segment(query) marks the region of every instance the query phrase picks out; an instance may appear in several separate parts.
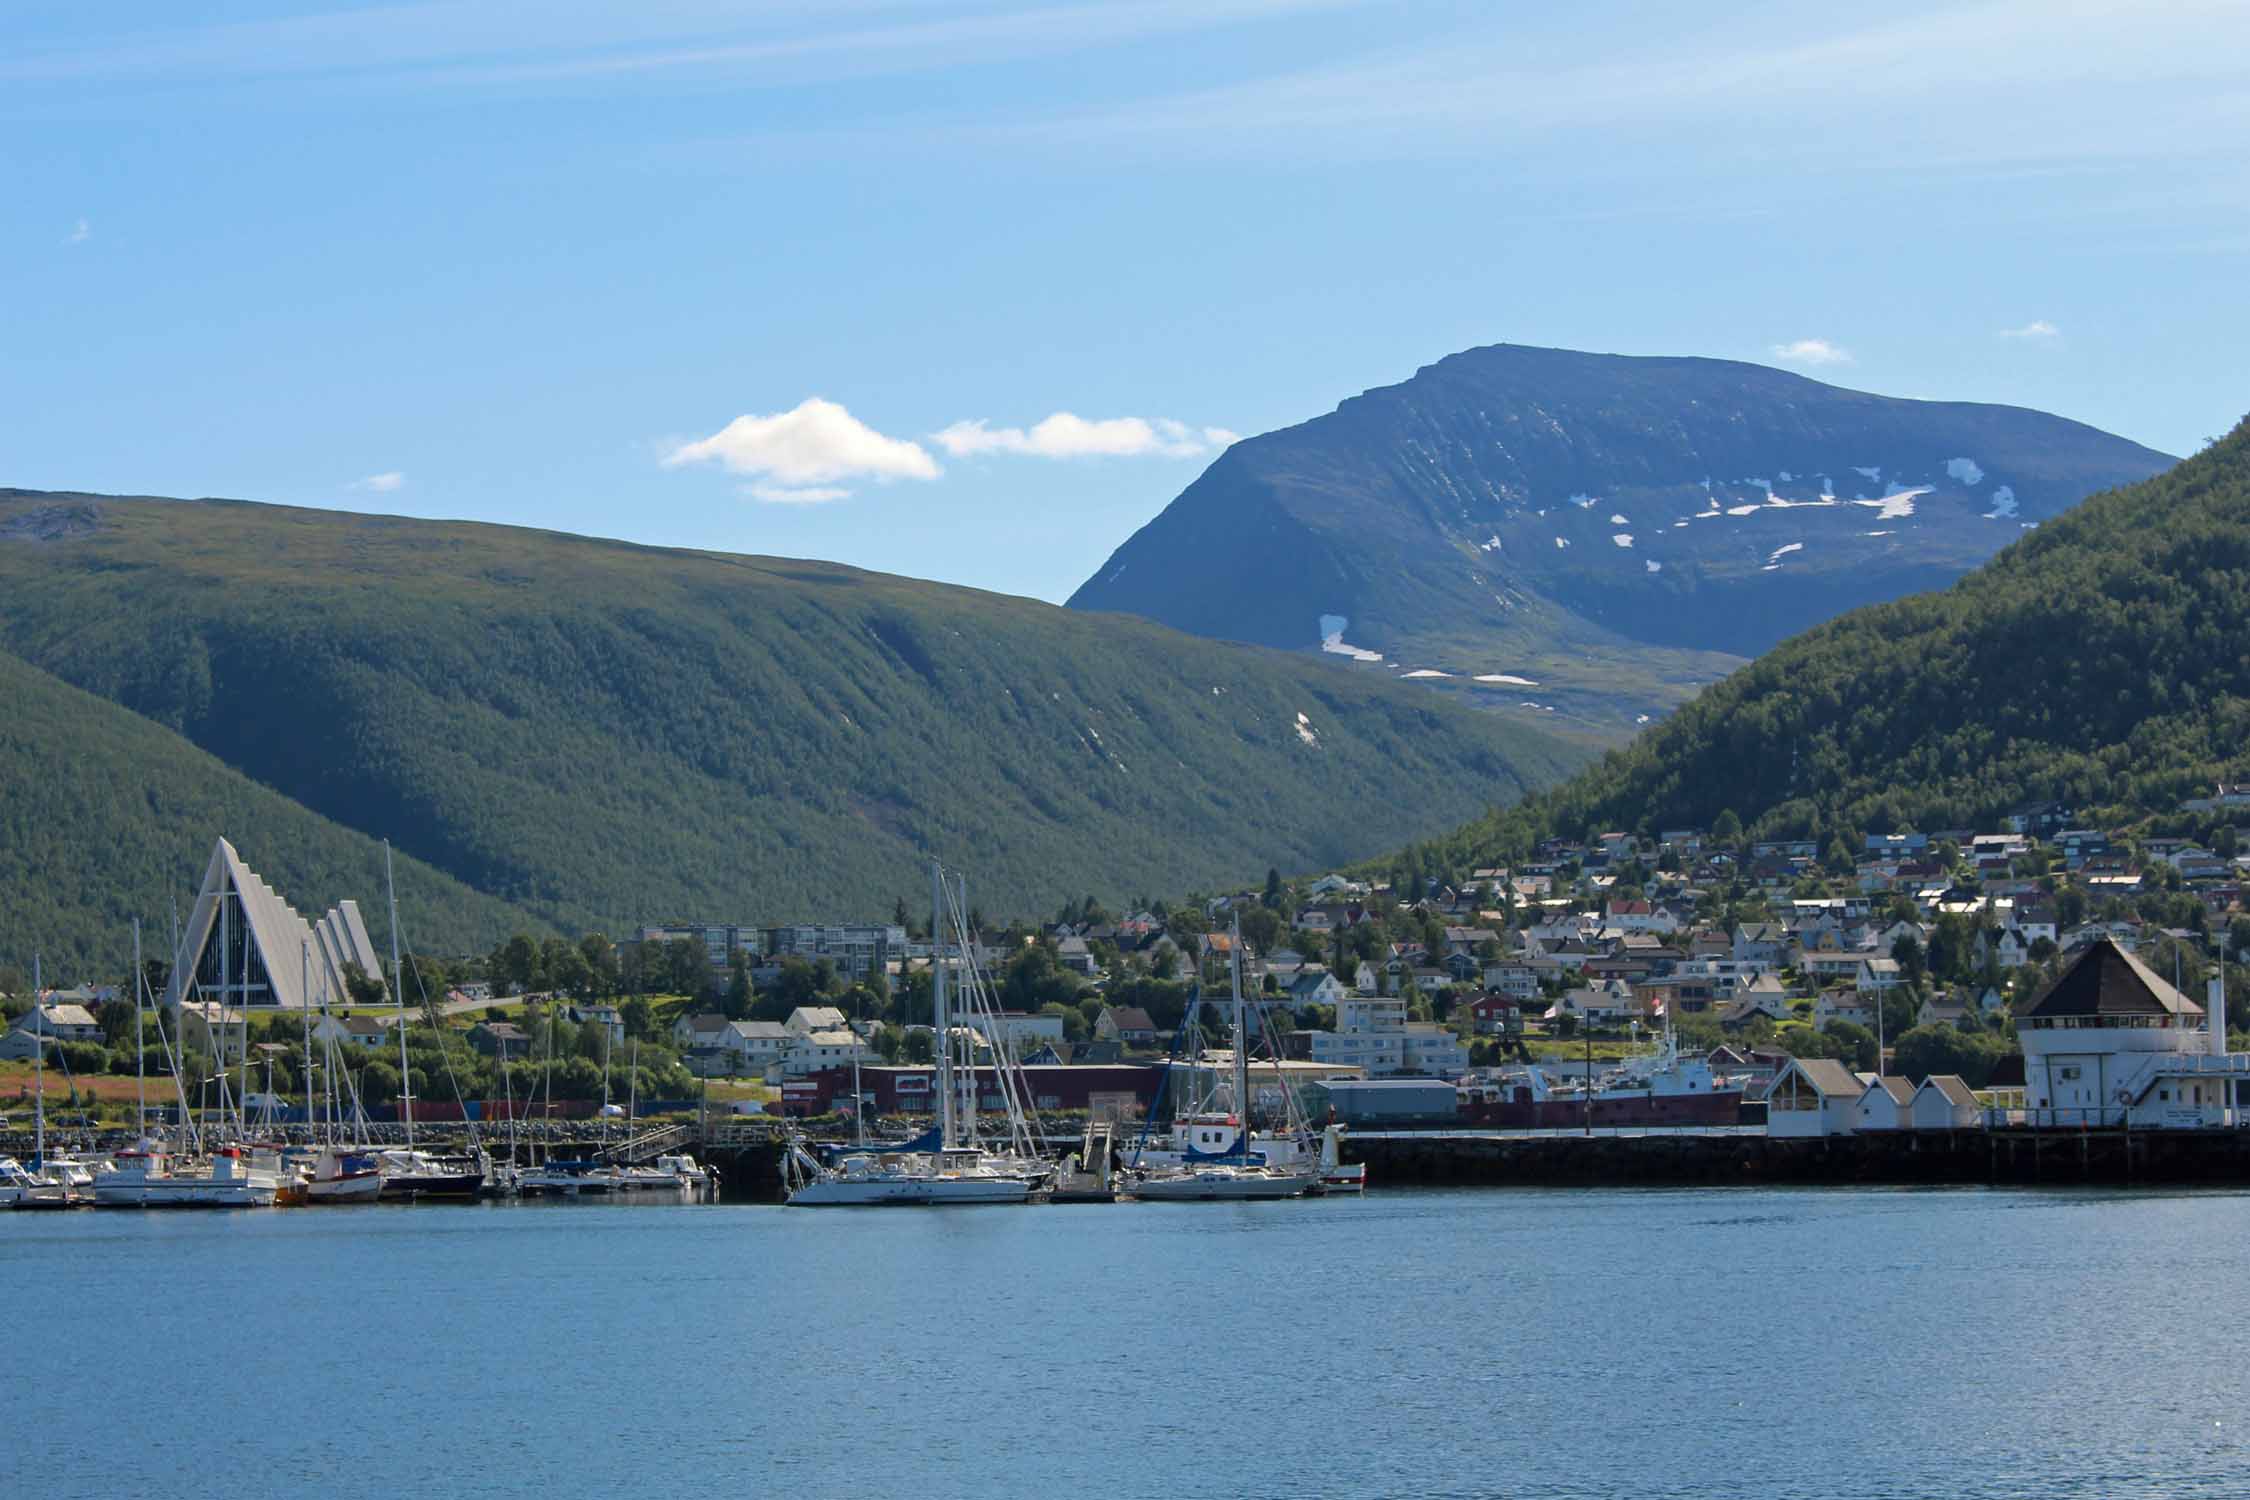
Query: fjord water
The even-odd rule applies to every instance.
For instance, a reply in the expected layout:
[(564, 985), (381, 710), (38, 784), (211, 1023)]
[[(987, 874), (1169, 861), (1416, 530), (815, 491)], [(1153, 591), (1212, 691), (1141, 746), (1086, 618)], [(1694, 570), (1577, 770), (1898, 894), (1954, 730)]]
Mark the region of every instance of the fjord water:
[(0, 1491), (9, 1496), (480, 1495), (1000, 1495), (2015, 1496), (2239, 1494), (2250, 1480), (2239, 1309), (2250, 1253), (2250, 1196), (2236, 1194), (1707, 1190), (1583, 1192), (1376, 1191), (1362, 1201), (830, 1213), (757, 1206), (424, 1206), (172, 1217), (123, 1213), (0, 1216), (9, 1397)]

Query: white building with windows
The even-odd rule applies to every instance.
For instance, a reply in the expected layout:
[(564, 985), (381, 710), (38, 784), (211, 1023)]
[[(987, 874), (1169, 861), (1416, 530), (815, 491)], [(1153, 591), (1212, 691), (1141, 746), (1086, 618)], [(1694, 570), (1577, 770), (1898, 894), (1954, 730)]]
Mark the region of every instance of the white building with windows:
[(2026, 1122), (2034, 1125), (2187, 1128), (2219, 1127), (2239, 1123), (2250, 1104), (2250, 1054), (2227, 1053), (2223, 998), (2214, 985), (2208, 1014), (2113, 940), (2096, 940), (2018, 1016), (2017, 1029), (2025, 1060)]
[(1404, 998), (1345, 994), (1337, 1002), (1337, 1029), (1309, 1033), (1310, 1061), (1319, 1065), (1361, 1068), (1367, 1078), (1412, 1073), (1452, 1079), (1467, 1069), (1467, 1048), (1449, 1028), (1426, 1022), (1407, 1021), (1407, 1002)]

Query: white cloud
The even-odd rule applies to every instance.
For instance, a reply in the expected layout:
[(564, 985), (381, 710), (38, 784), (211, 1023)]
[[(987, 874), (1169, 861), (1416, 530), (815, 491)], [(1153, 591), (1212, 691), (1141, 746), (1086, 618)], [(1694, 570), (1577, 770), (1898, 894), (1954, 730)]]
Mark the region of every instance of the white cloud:
[(1784, 362), (1815, 366), (1821, 366), (1853, 363), (1853, 357), (1847, 350), (1827, 340), (1819, 338), (1806, 338), (1772, 345), (1770, 351), (1773, 357)]
[(1239, 435), (1221, 427), (1193, 427), (1171, 419), (1130, 417), (1087, 419), (1059, 410), (1030, 428), (993, 428), (983, 418), (958, 421), (932, 435), (932, 441), (956, 458), (995, 453), (1061, 458), (1100, 456), (1157, 456), (1179, 458), (1199, 457), (1222, 449), (1239, 439)]
[(916, 442), (888, 437), (856, 419), (841, 405), (814, 396), (777, 415), (740, 415), (709, 438), (677, 445), (662, 457), (665, 468), (710, 462), (757, 481), (747, 491), (755, 498), (774, 503), (819, 503), (844, 498), (851, 491), (840, 482), (861, 480), (934, 479), (942, 472), (933, 457)]
[(367, 476), (354, 482), (348, 487), (353, 490), (380, 493), (390, 493), (402, 488), (407, 478), (401, 471), (387, 471)]
[(2037, 319), (2019, 327), (2002, 329), (1999, 333), (2000, 338), (2039, 341), (2050, 341), (2060, 337), (2060, 329), (2053, 323), (2043, 319)]
[(64, 243), (73, 245), (86, 242), (91, 236), (90, 220), (82, 217), (77, 219), (71, 231), (66, 237)]

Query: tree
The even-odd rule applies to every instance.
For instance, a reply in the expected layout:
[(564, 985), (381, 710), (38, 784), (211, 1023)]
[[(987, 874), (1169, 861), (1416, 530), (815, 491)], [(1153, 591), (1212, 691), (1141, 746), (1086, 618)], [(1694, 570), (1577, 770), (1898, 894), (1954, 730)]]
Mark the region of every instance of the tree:
[(905, 1055), (910, 1063), (927, 1064), (934, 1060), (933, 1033), (927, 1027), (906, 1033), (904, 1041)]
[(652, 1006), (646, 997), (635, 995), (627, 998), (620, 1007), (620, 1016), (627, 1037), (646, 1040), (655, 1037), (654, 1013)]
[(1906, 984), (1916, 986), (1920, 984), (1926, 971), (1925, 958), (1921, 942), (1917, 936), (1909, 933), (1900, 935), (1892, 944), (1891, 957), (1899, 964), (1902, 977)]
[(381, 1004), (386, 998), (386, 989), (381, 981), (369, 975), (355, 962), (347, 962), (343, 970), (348, 1002), (355, 1007), (369, 1007)]
[(590, 932), (580, 938), (577, 948), (589, 976), (589, 993), (605, 998), (616, 994), (619, 983), (619, 959), (617, 949), (603, 933)]
[(1740, 843), (1742, 838), (1742, 824), (1739, 816), (1731, 807), (1721, 811), (1713, 821), (1711, 829), (1711, 839), (1713, 844), (1723, 849), (1732, 849)]
[(507, 940), (490, 958), (489, 967), (493, 975), (504, 983), (508, 993), (523, 994), (539, 986), (539, 951), (529, 935), (519, 932)]
[(750, 1016), (753, 1000), (753, 993), (744, 956), (738, 950), (730, 958), (728, 984), (723, 998), (722, 1013), (730, 1020), (741, 1020)]
[(1952, 1026), (1934, 1025), (1913, 1028), (1898, 1038), (1893, 1051), (1897, 1073), (1917, 1082), (1935, 1074), (1958, 1074), (1972, 1089), (1985, 1086), (1999, 1060), (2014, 1050), (2010, 1038), (1989, 1031), (1968, 1032)]
[(1281, 904), (1284, 888), (1277, 867), (1269, 867), (1266, 877), (1262, 896), (1263, 904), (1269, 908), (1276, 908)]

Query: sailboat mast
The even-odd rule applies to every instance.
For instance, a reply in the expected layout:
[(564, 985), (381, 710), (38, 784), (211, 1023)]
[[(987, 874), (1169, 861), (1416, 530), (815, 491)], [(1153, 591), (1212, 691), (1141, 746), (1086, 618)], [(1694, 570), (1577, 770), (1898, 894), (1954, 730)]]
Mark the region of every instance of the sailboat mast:
[(953, 1149), (957, 1142), (953, 1092), (952, 1047), (947, 998), (946, 949), (946, 893), (944, 888), (942, 867), (934, 857), (931, 862), (933, 1017), (939, 1103), (940, 1146), (945, 1150)]
[(307, 1127), (307, 1142), (314, 1140), (313, 1064), (310, 1027), (311, 994), (309, 979), (309, 943), (301, 941), (301, 969), (299, 994), (304, 1075), (304, 1121)]
[(1241, 979), (1239, 918), (1235, 918), (1231, 926), (1229, 967), (1233, 1014), (1233, 1039), (1234, 1107), (1240, 1121), (1240, 1133), (1237, 1139), (1237, 1150), (1247, 1155), (1250, 1131), (1250, 1120), (1248, 1086), (1247, 1031)]
[(136, 916), (133, 923), (137, 1110), (136, 1125), (136, 1139), (146, 1131), (145, 1067), (145, 1049), (142, 1036), (142, 1008), (144, 981), (142, 950), (139, 920)]
[(400, 1108), (405, 1125), (407, 1148), (412, 1150), (414, 1139), (410, 1068), (408, 1059), (406, 1013), (404, 1004), (403, 975), (400, 958), (399, 927), (391, 847), (385, 839), (386, 878), (395, 1009), (399, 1035), (400, 1065)]
[(49, 1024), (43, 997), (43, 973), (41, 957), (35, 953), (34, 966), (34, 996), (36, 1101), (35, 1106), (35, 1157), (43, 1173), (44, 1167), (44, 1055), (47, 1040)]

